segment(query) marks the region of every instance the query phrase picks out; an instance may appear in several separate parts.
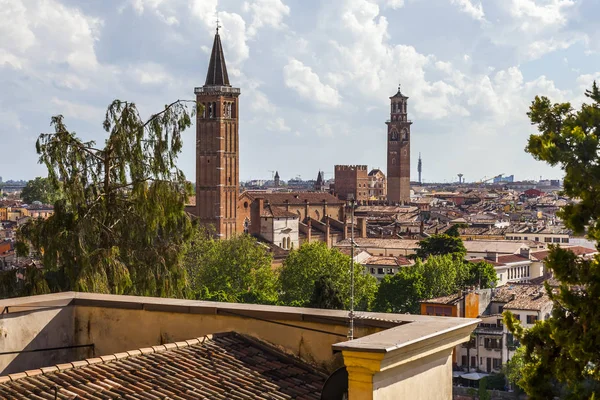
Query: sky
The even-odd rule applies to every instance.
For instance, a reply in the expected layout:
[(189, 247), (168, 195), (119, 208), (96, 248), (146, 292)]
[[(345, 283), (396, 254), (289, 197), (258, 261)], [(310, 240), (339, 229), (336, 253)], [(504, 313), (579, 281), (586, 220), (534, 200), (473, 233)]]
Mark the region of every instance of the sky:
[[(386, 171), (386, 121), (389, 117), (389, 97), (395, 94), (399, 83), (408, 99), (408, 111), (411, 121), (411, 178), (417, 179), (417, 155), (422, 154), (424, 182), (453, 182), (461, 172), (467, 182), (503, 173), (519, 180), (561, 178), (562, 172), (534, 159), (524, 151), (529, 136), (537, 131), (525, 115), (535, 95), (544, 95), (556, 102), (571, 101), (575, 107), (585, 101), (584, 92), (600, 74), (600, 0), (65, 0), (0, 0), (0, 175), (6, 180), (46, 176), (45, 166), (39, 165), (34, 143), (41, 132), (49, 132), (51, 115), (63, 114), (68, 127), (85, 139), (101, 143), (107, 138), (101, 124), (107, 105), (114, 99), (134, 101), (147, 118), (175, 99), (193, 99), (194, 88), (204, 84), (218, 13), (222, 39), (231, 85), (240, 88), (240, 178), (270, 178), (276, 169), (284, 180), (296, 177), (315, 179), (320, 169), (331, 179), (335, 164), (363, 164)], [(195, 181), (195, 126), (184, 133), (184, 148), (178, 163), (190, 181)]]

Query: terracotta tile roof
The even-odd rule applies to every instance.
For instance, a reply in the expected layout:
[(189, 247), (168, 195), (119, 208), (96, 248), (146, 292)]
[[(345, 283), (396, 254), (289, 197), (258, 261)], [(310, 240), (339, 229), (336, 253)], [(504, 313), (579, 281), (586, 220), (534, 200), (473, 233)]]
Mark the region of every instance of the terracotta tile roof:
[[(355, 238), (354, 240), (357, 246), (367, 249), (370, 248), (377, 248), (398, 249), (413, 250), (418, 248), (418, 240), (396, 239), (367, 238)], [(350, 239), (345, 239), (340, 241), (335, 244), (335, 247), (349, 247), (351, 244)]]
[(381, 266), (390, 266), (394, 267), (405, 266), (409, 266), (415, 263), (405, 257), (399, 256), (400, 257), (390, 256), (372, 256), (362, 263), (365, 265), (372, 266), (370, 265)]
[(513, 254), (509, 254), (511, 255), (506, 255), (498, 256), (497, 262), (498, 261), (499, 263), (506, 264), (525, 262), (530, 261), (529, 258), (519, 255)]
[(551, 301), (545, 292), (544, 286), (539, 284), (508, 284), (495, 289), (492, 293), (492, 302), (496, 302), (507, 303), (502, 307), (505, 309), (530, 310), (541, 310), (551, 304)]
[[(597, 253), (597, 249), (592, 249), (581, 246), (574, 246), (570, 247), (564, 247), (565, 250), (571, 251), (577, 255), (582, 257), (589, 256), (593, 255)], [(548, 256), (551, 250), (544, 250), (542, 251), (531, 252), (531, 256), (540, 261), (545, 260)]]
[(485, 262), (492, 265), (493, 266), (497, 267), (501, 266), (505, 266), (505, 264), (498, 262), (493, 261), (488, 259), (482, 258), (477, 258), (475, 259), (469, 259), (468, 261), (472, 263)]
[(460, 293), (456, 293), (451, 295), (434, 298), (420, 301), (420, 303), (433, 304), (441, 304), (445, 305), (454, 304), (460, 300), (464, 296)]
[(320, 399), (320, 391), (327, 376), (313, 367), (258, 340), (234, 333), (224, 333), (172, 344), (158, 346), (46, 368), (0, 377), (0, 399), (191, 399)]
[(330, 194), (325, 192), (278, 192), (274, 193), (256, 192), (249, 191), (245, 193), (253, 200), (257, 198), (262, 198), (272, 204), (279, 206), (283, 205), (287, 202), (291, 205), (305, 204), (305, 200), (310, 204), (321, 204), (325, 201), (329, 204), (344, 204), (345, 202)]
[(269, 205), (265, 205), (261, 213), (261, 217), (286, 218), (299, 218), (298, 214), (287, 211), (282, 208)]

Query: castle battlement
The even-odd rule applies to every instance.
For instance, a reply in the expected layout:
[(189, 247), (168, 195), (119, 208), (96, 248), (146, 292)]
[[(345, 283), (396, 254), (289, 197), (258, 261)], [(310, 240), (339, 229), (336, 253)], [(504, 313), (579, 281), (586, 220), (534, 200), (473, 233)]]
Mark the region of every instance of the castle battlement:
[(367, 165), (335, 165), (335, 171), (357, 170), (362, 170), (367, 171)]

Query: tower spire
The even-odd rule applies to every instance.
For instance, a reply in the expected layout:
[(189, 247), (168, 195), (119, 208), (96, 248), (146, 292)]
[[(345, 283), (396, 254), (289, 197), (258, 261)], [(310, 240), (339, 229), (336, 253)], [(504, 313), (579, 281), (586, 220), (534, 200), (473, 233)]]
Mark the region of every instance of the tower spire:
[(205, 86), (230, 86), (224, 55), (219, 33), (220, 24), (217, 18), (217, 27), (210, 59)]

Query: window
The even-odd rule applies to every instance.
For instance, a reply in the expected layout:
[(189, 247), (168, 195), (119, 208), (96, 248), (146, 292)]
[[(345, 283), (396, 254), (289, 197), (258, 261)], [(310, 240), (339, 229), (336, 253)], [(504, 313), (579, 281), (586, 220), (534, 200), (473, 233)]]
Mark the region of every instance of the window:
[(535, 323), (537, 320), (538, 319), (537, 316), (533, 315), (527, 315), (527, 324), (535, 324)]
[(461, 358), (461, 365), (466, 366), (467, 364), (468, 359), (466, 355), (463, 355)]
[(535, 237), (535, 241), (538, 242), (539, 242), (539, 237)]
[(378, 274), (383, 274), (384, 272), (383, 268), (378, 268)]
[(560, 243), (560, 238), (553, 238), (553, 242), (556, 243)]
[(371, 274), (375, 274), (375, 268), (370, 268), (370, 270)]
[(503, 307), (504, 306), (500, 305), (498, 307), (498, 313), (501, 314), (503, 313)]
[(563, 243), (569, 243), (569, 238), (562, 238), (561, 241)]
[(471, 357), (471, 362), (470, 367), (474, 368), (475, 366), (476, 368), (476, 357), (474, 356)]
[(519, 321), (520, 321), (520, 315), (518, 314), (514, 314), (515, 318)]
[(497, 370), (501, 368), (502, 365), (501, 358), (493, 358), (493, 369)]
[(447, 307), (436, 306), (435, 309), (435, 315), (438, 316), (451, 316), (451, 308)]
[(544, 242), (548, 243), (552, 242), (552, 238), (546, 237), (544, 238)]
[(426, 306), (426, 314), (429, 315), (434, 315), (434, 307), (432, 306)]

